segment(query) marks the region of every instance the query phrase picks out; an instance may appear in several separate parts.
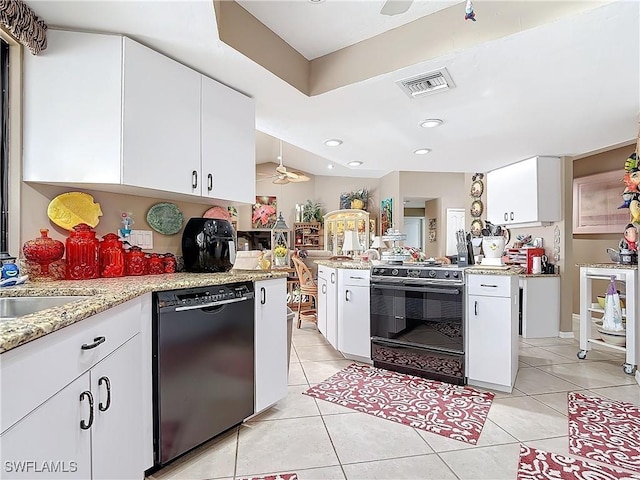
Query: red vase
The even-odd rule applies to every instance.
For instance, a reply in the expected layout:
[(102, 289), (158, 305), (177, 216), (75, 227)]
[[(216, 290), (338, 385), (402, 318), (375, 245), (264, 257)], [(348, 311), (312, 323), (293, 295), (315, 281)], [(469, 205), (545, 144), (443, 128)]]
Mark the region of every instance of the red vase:
[(88, 224), (80, 223), (74, 227), (66, 241), (67, 262), (66, 265), (66, 279), (71, 280), (95, 279), (99, 277), (99, 242), (96, 237), (96, 233)]
[(130, 276), (134, 276), (145, 275), (147, 272), (147, 260), (145, 254), (140, 247), (134, 246), (127, 250), (124, 255), (125, 263), (125, 275)]
[(113, 233), (106, 234), (100, 243), (99, 253), (100, 265), (100, 276), (105, 278), (120, 277), (124, 275), (124, 250), (123, 245), (117, 234)]
[(153, 275), (156, 274), (164, 274), (164, 258), (156, 253), (152, 253), (149, 257), (148, 262), (148, 273)]
[(40, 273), (39, 277), (52, 277), (49, 272), (49, 264), (59, 260), (63, 257), (65, 248), (63, 242), (48, 237), (48, 229), (40, 229), (41, 237), (25, 242), (23, 246), (23, 252), (26, 259), (40, 265)]
[(170, 253), (166, 253), (163, 260), (164, 266), (164, 272), (167, 273), (175, 273), (176, 269), (176, 259), (174, 255)]

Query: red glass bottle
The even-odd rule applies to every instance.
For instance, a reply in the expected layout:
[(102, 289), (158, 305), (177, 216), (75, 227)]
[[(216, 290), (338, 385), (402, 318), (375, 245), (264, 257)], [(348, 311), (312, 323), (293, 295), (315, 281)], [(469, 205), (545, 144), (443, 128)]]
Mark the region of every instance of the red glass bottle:
[(156, 253), (151, 253), (148, 262), (148, 273), (153, 275), (158, 274), (164, 274), (164, 261), (163, 257)]
[(99, 253), (100, 265), (100, 276), (105, 278), (120, 277), (124, 275), (124, 250), (123, 245), (117, 234), (113, 233), (109, 233), (105, 235), (100, 243)]
[(94, 231), (88, 224), (80, 223), (74, 227), (66, 241), (67, 262), (66, 263), (66, 279), (73, 280), (93, 279), (99, 277), (99, 242)]
[(140, 247), (134, 246), (127, 250), (124, 255), (125, 261), (125, 275), (130, 276), (136, 276), (143, 275), (147, 274), (147, 260), (145, 254)]
[(32, 270), (29, 275), (31, 280), (42, 279), (55, 279), (55, 276), (49, 272), (49, 265), (53, 262), (60, 260), (64, 256), (65, 245), (60, 241), (48, 237), (48, 229), (44, 228), (40, 230), (41, 237), (25, 242), (23, 246), (23, 252), (26, 259), (40, 265), (40, 270), (38, 274), (34, 274)]

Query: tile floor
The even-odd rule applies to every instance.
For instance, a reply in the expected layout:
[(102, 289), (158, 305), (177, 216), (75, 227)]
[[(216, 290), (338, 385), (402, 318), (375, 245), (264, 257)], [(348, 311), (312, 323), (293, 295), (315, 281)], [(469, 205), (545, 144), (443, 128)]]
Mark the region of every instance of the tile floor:
[(585, 391), (617, 400), (640, 404), (640, 389), (633, 377), (623, 374), (624, 354), (610, 349), (592, 350), (586, 360), (577, 360), (578, 342), (572, 339), (521, 339), (520, 366), (514, 390), (511, 394), (497, 393), (478, 443), (474, 446), (361, 413), (301, 394), (310, 386), (320, 382), (351, 363), (331, 347), (310, 323), (303, 323), (301, 330), (294, 328), (289, 377), (288, 397), (252, 420), (205, 444), (149, 477), (154, 480), (181, 479), (185, 480), (230, 479), (263, 475), (280, 472), (297, 472), (299, 479), (516, 479), (520, 442), (555, 453), (568, 454), (567, 391)]

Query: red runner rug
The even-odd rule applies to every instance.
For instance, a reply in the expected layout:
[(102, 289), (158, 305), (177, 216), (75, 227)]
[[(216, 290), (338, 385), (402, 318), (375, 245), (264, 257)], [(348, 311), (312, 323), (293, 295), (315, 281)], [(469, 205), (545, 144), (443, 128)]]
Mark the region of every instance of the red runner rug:
[(569, 429), (569, 449), (571, 453), (593, 460), (630, 470), (640, 473), (640, 407), (632, 404), (593, 396), (589, 396), (576, 392), (568, 392)]
[(521, 444), (517, 480), (544, 480), (548, 479), (579, 480), (640, 479), (639, 475), (630, 474), (614, 468), (600, 465), (593, 463), (528, 447)]
[(279, 474), (271, 475), (256, 477), (251, 477), (239, 478), (236, 480), (298, 480), (297, 473), (283, 473)]
[(303, 393), (307, 395), (341, 405), (348, 408), (475, 445), (480, 435), (495, 394), (488, 392), (481, 392), (469, 387), (462, 387), (364, 365), (352, 364), (326, 380)]

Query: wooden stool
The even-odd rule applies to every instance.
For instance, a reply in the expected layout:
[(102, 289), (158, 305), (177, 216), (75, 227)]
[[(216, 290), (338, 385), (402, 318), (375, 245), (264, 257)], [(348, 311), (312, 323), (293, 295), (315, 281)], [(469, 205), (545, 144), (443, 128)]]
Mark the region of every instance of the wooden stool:
[[(297, 311), (298, 317), (297, 328), (300, 328), (302, 320), (306, 320), (311, 321), (317, 324), (317, 303), (318, 287), (309, 269), (300, 258), (294, 255), (292, 258), (299, 281), (300, 289), (300, 294), (298, 300), (298, 307)], [(313, 299), (313, 308), (302, 310), (301, 309), (303, 295)]]

